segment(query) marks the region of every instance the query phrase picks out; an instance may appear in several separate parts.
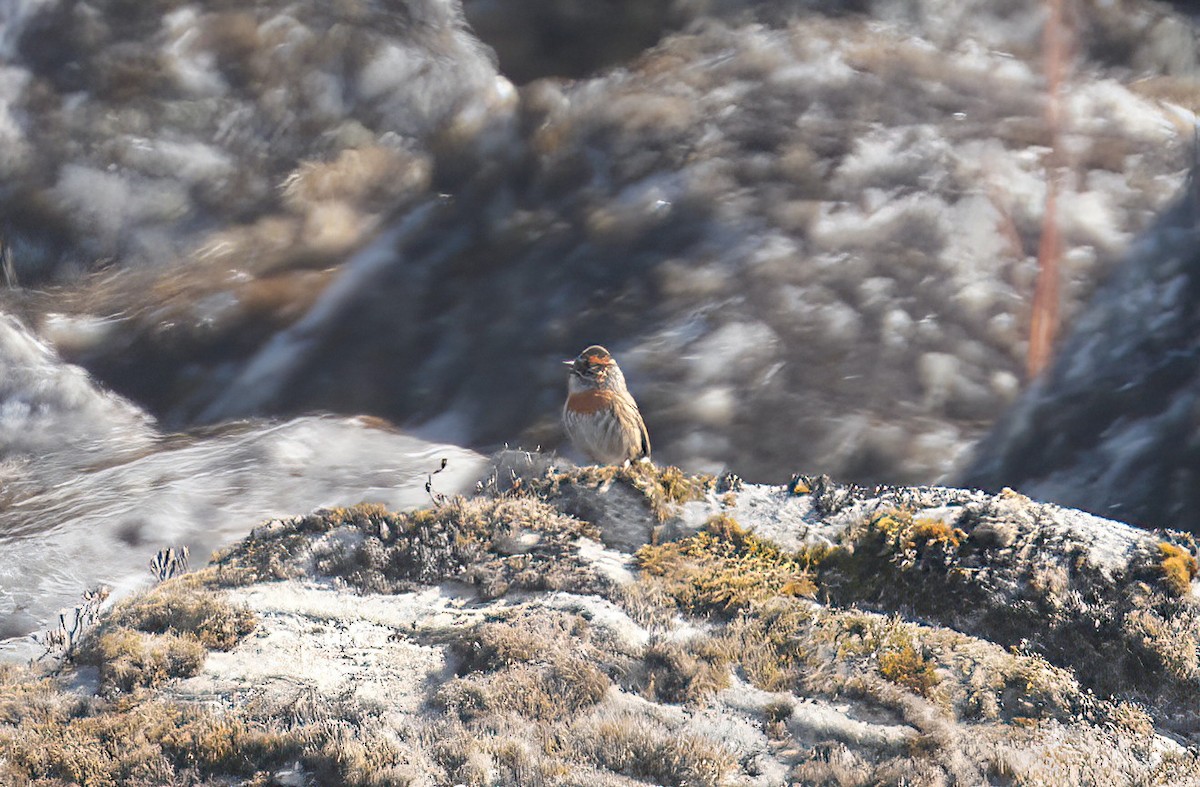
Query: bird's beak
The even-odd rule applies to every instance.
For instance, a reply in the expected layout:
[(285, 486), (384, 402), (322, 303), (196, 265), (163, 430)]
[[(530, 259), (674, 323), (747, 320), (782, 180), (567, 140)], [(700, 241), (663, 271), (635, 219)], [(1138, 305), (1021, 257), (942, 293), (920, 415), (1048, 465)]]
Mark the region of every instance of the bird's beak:
[(571, 366), (575, 364), (575, 359), (571, 359), (569, 360), (564, 360), (561, 362), (565, 365)]

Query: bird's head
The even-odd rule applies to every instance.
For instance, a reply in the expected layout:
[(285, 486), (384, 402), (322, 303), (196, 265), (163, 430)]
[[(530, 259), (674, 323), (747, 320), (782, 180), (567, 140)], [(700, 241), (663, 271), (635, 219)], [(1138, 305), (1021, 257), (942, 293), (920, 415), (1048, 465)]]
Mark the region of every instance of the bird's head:
[(593, 345), (585, 349), (574, 359), (562, 362), (570, 367), (570, 378), (573, 383), (577, 381), (589, 387), (603, 386), (610, 376), (618, 377), (620, 373), (612, 356), (603, 346)]

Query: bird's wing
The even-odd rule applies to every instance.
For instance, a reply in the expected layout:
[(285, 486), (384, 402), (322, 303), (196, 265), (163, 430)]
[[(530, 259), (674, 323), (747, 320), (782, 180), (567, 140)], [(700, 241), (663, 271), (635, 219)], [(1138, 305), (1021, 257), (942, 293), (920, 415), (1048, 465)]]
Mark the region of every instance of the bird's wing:
[(636, 458), (642, 458), (649, 459), (651, 454), (651, 446), (647, 428), (641, 415), (631, 396), (629, 399), (627, 403), (622, 403), (630, 412), (628, 413), (636, 423), (637, 428), (639, 432), (640, 446), (640, 455)]

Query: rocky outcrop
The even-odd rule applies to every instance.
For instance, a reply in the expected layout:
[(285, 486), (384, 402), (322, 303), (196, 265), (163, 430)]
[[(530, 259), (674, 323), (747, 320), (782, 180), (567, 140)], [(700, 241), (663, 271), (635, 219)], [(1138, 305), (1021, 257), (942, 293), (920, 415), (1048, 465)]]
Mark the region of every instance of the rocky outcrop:
[(1187, 190), (1131, 250), (1128, 259), (1101, 288), (1076, 321), (1072, 336), (1060, 346), (1055, 362), (1018, 401), (976, 449), (974, 462), (964, 475), (962, 483), (988, 488), (1013, 485), (1036, 497), (1153, 527), (1172, 527), (1200, 533), (1200, 354), (1200, 255), (1197, 251), (1200, 209), (1194, 172)]
[(28, 636), (62, 617), (71, 622), (85, 611), (80, 592), (103, 585), (120, 592), (147, 584), (146, 561), (158, 549), (188, 550), (200, 557), (245, 535), (256, 522), (284, 512), (355, 503), (367, 497), (398, 509), (429, 502), (426, 484), (434, 477), (439, 494), (469, 491), (488, 464), (486, 456), (458, 447), (426, 441), (398, 431), (377, 419), (312, 415), (284, 421), (247, 420), (187, 434), (167, 434), (134, 404), (100, 387), (80, 368), (67, 364), (20, 323), (0, 313), (0, 659), (32, 657), (38, 652)]
[[(818, 467), (846, 479), (913, 483), (943, 477), (1018, 392), (1043, 208), (1046, 146), (1038, 41), (1040, 2), (615, 3), (612, 19), (640, 9), (650, 17), (627, 44), (658, 43), (580, 80), (538, 79), (514, 89), (448, 0), (377, 3), (259, 3), (247, 11), (213, 0), (138, 4), (60, 0), (21, 7), (3, 41), (13, 55), (0, 86), (7, 104), (0, 209), (19, 289), (0, 292), (4, 306), (22, 315), (62, 351), (174, 428), (253, 414), (372, 413), (461, 445), (555, 447), (563, 382), (556, 361), (595, 341), (615, 351), (647, 418), (658, 457), (694, 469), (737, 468), (748, 477), (782, 483), (779, 467)], [(1070, 155), (1060, 194), (1069, 315), (1180, 184), (1191, 139), (1191, 24), (1159, 3), (1088, 3), (1075, 28), (1081, 60), (1065, 91), (1064, 136)]]
[[(1013, 784), (1196, 783), (1197, 707), (1196, 544), (1178, 533), (1152, 533), (1018, 496), (939, 488), (860, 489), (804, 476), (772, 488), (653, 467), (564, 469), (535, 456), (510, 454), (471, 498), (451, 498), (407, 514), (367, 505), (268, 522), (203, 568), (115, 605), (57, 676), (38, 679), (13, 667), (3, 671), (2, 774), (17, 783), (35, 778), (111, 783), (119, 778), (252, 783), (594, 784), (935, 784), (998, 781)], [(104, 735), (136, 727), (136, 746), (107, 746)], [(589, 509), (587, 521), (565, 512)]]

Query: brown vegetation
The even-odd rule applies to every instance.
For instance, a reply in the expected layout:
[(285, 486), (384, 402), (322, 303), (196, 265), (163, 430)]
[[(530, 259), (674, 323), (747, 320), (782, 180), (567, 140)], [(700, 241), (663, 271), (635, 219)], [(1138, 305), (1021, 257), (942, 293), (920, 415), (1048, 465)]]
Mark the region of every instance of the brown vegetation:
[(712, 612), (730, 614), (749, 607), (752, 602), (779, 596), (812, 597), (816, 592), (816, 586), (804, 565), (795, 558), (786, 555), (774, 545), (746, 532), (727, 514), (711, 519), (705, 530), (693, 536), (673, 542), (643, 547), (636, 555), (639, 567), (652, 576), (660, 578), (666, 591), (686, 610), (693, 612)]
[[(571, 481), (561, 478), (504, 494), (446, 501), (422, 511), (399, 514), (366, 504), (268, 524), (200, 573), (184, 575), (116, 606), (80, 650), (80, 662), (99, 667), (101, 695), (73, 694), (55, 680), (0, 672), (0, 742), (13, 750), (0, 776), (18, 784), (40, 779), (106, 784), (137, 782), (190, 783), (236, 775), (264, 785), (289, 762), (320, 783), (367, 785), (430, 779), (438, 783), (580, 783), (624, 787), (646, 781), (670, 785), (721, 784), (749, 775), (752, 761), (725, 732), (692, 724), (734, 701), (749, 709), (764, 752), (790, 752), (789, 781), (865, 783), (911, 777), (915, 784), (994, 777), (1029, 784), (1027, 748), (1064, 752), (1057, 736), (1068, 735), (1093, 763), (1111, 752), (1114, 740), (1150, 751), (1156, 721), (1141, 706), (1093, 694), (1069, 664), (935, 624), (955, 606), (982, 603), (971, 569), (1005, 570), (999, 546), (1015, 539), (988, 530), (1012, 505), (1023, 512), (1036, 504), (1005, 494), (951, 516), (942, 499), (920, 490), (900, 491), (858, 512), (837, 544), (792, 554), (744, 528), (729, 512), (737, 498), (709, 499), (718, 512), (694, 535), (641, 548), (633, 559), (638, 570), (623, 585), (601, 580), (580, 556), (579, 539), (600, 535), (594, 527), (560, 513), (552, 504)], [(450, 579), (474, 585), (478, 603), (508, 595), (489, 616), (471, 624), (398, 630), (395, 636), (442, 649), (452, 676), (429, 681), (421, 713), (397, 718), (350, 698), (295, 699), (286, 707), (228, 708), (225, 715), (165, 701), (160, 689), (199, 670), (208, 648), (231, 648), (254, 625), (251, 614), (226, 600), (223, 588), (282, 577), (330, 578), (360, 592), (395, 592)], [(1193, 632), (1174, 579), (1190, 582), (1197, 569), (1189, 548), (1166, 541), (1141, 556), (1115, 641), (1134, 649), (1147, 674), (1183, 685), (1200, 673)], [(866, 493), (806, 478), (815, 508), (844, 516), (860, 507)], [(1058, 575), (1045, 564), (1028, 581), (1030, 590), (1059, 602), (1089, 569), (1076, 559), (1072, 575)], [(594, 598), (578, 607), (552, 608), (528, 600), (530, 590), (560, 589)], [(857, 609), (857, 598), (895, 609), (897, 597), (929, 614), (906, 617)], [(643, 638), (620, 635), (602, 618), (624, 609)], [(837, 709), (843, 702), (880, 718), (873, 728)], [(1040, 764), (1051, 783), (1080, 765)], [(667, 477), (674, 490), (705, 488), (705, 480)], [(1046, 643), (1074, 631), (1041, 620)], [(1195, 771), (1194, 763), (1167, 758), (1164, 765), (1174, 775)]]

